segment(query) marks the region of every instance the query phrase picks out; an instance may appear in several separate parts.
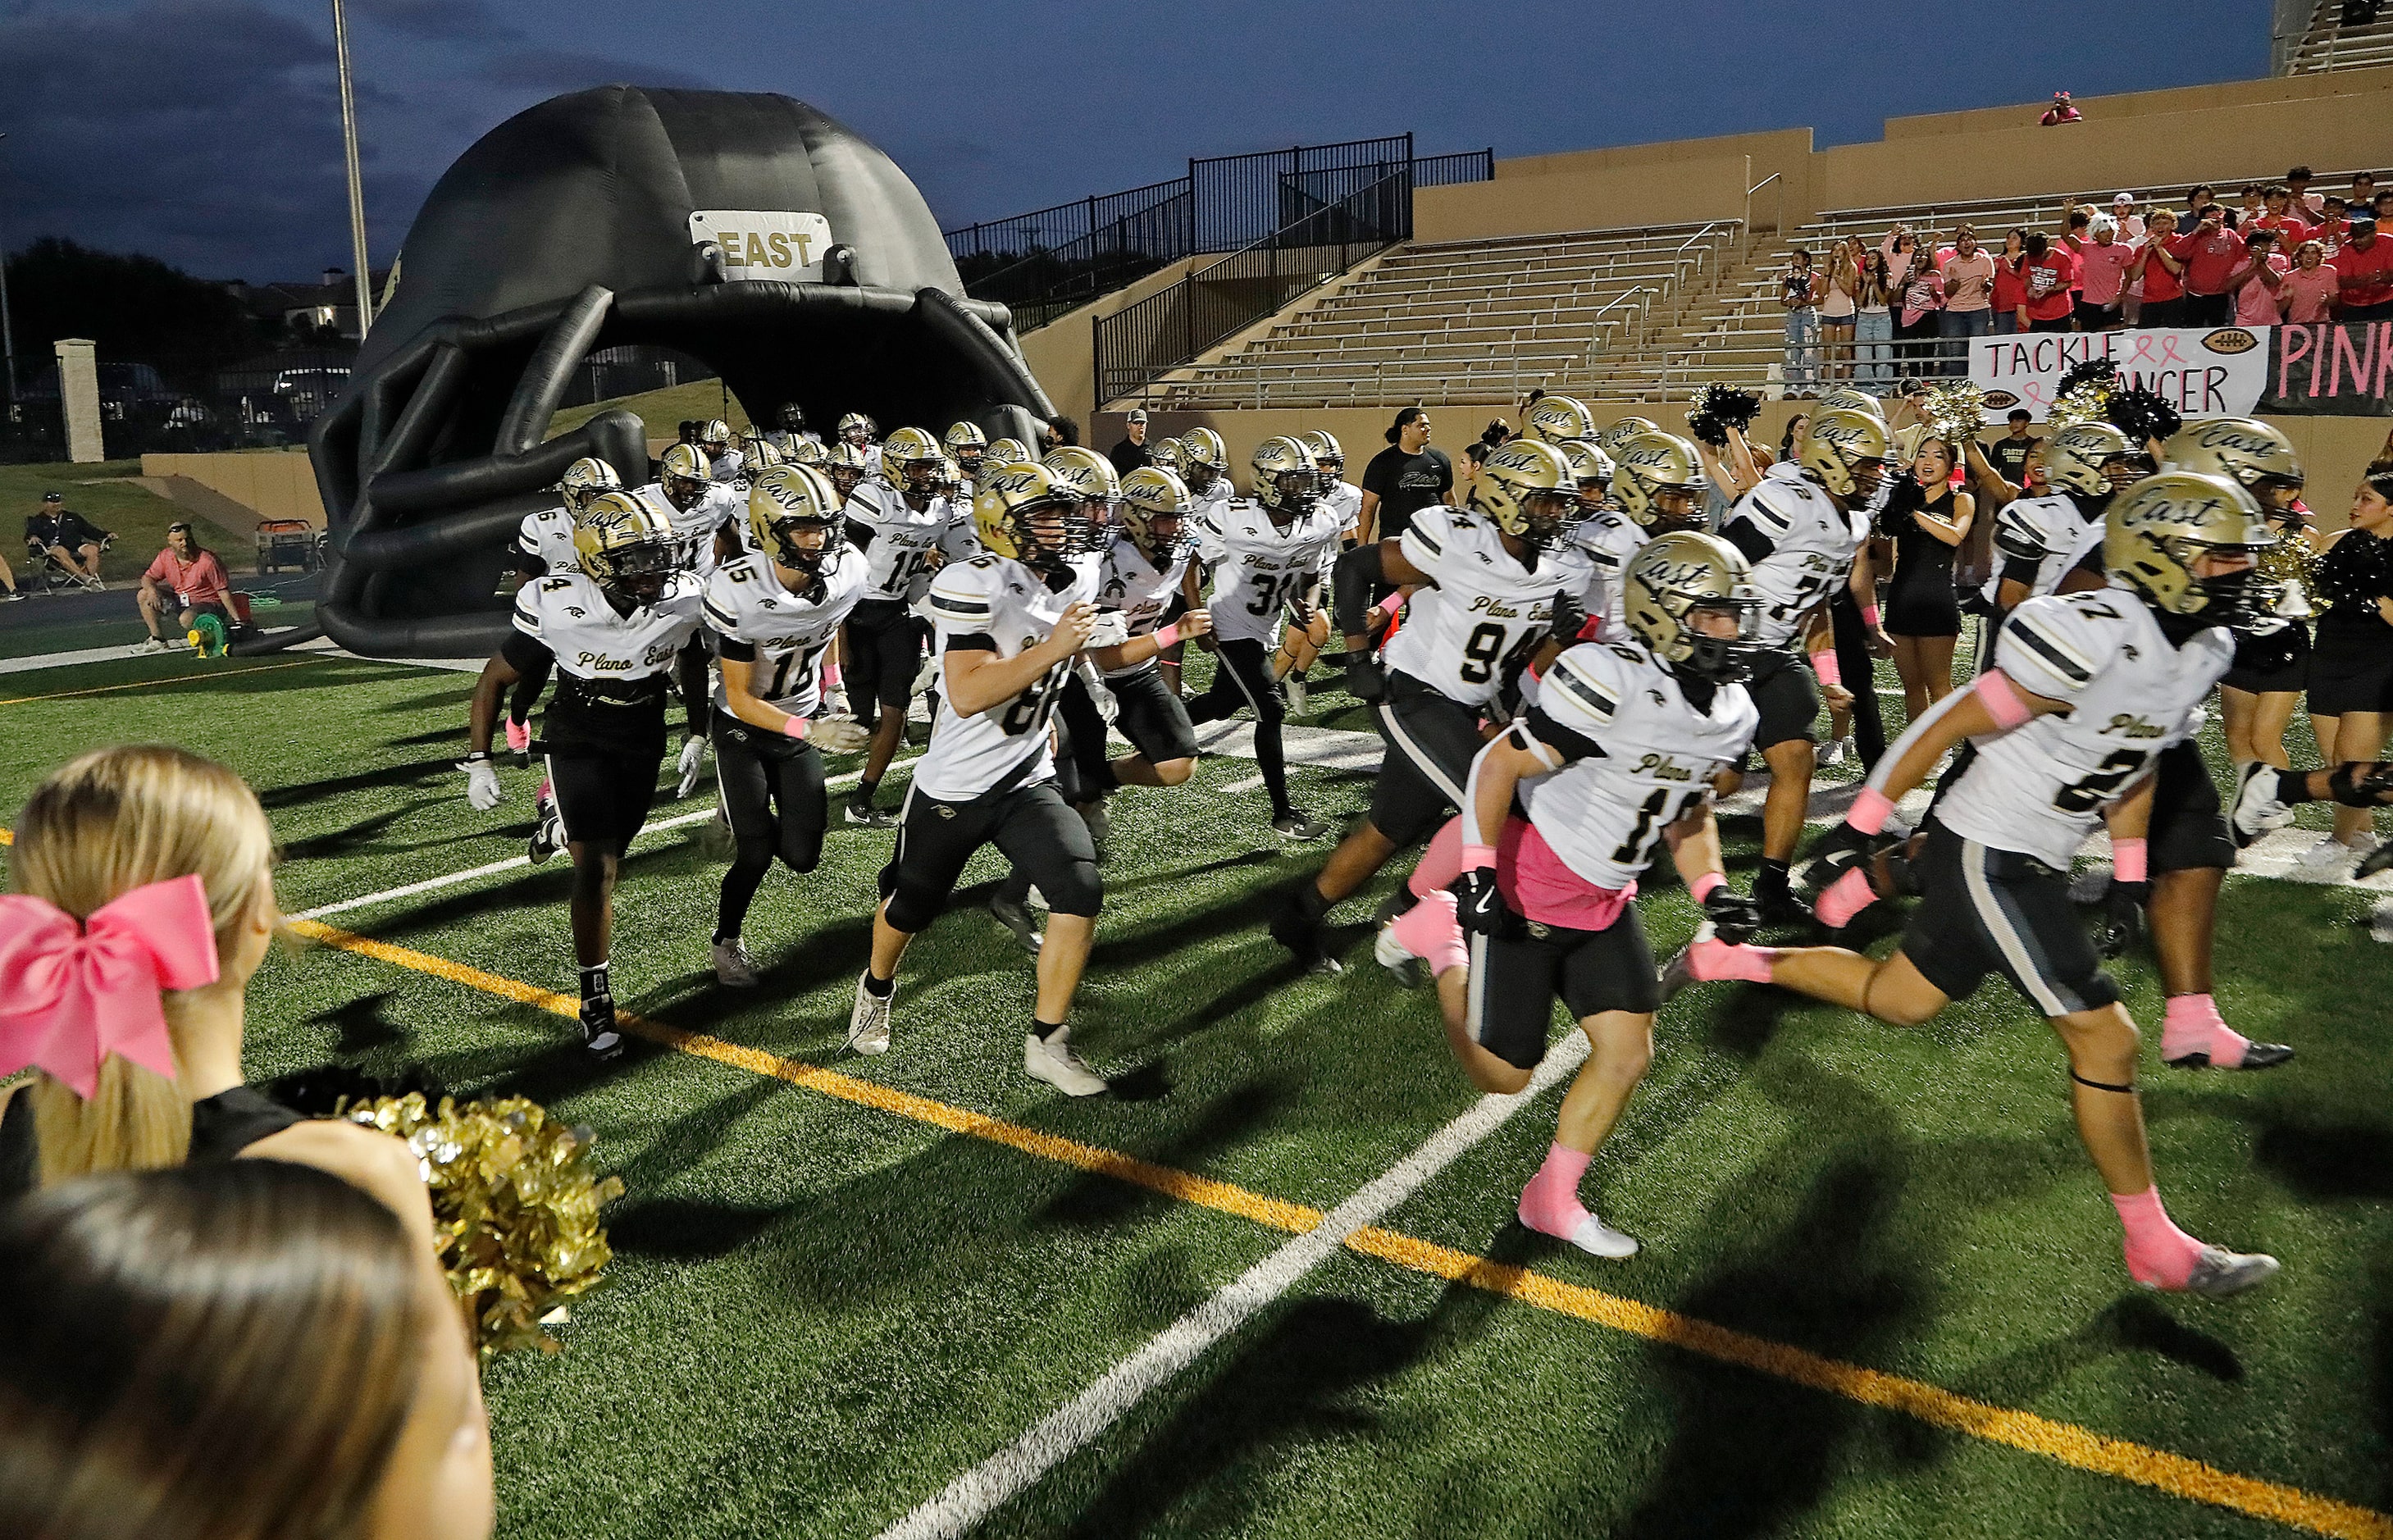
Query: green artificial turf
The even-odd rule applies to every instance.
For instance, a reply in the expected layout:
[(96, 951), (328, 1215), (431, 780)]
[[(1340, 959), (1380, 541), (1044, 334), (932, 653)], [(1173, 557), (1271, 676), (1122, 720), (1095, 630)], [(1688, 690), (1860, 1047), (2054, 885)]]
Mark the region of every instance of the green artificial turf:
[[(2119, 1265), (2115, 1222), (2070, 1128), (2058, 1044), (1999, 982), (1912, 1032), (1746, 985), (1702, 985), (1664, 1009), (1654, 1068), (1586, 1185), (1603, 1214), (1645, 1242), (1638, 1259), (1605, 1264), (1520, 1230), (1511, 1205), (1551, 1136), (1550, 1092), (1382, 1221), (1403, 1233), (2352, 1504), (2393, 1509), (2393, 1116), (2386, 1109), (2393, 955), (2359, 926), (2366, 894), (2236, 880), (2219, 921), (2220, 1002), (2244, 1032), (2297, 1045), (2296, 1062), (2267, 1076), (2183, 1075), (2157, 1064), (2158, 985), (2143, 956), (2116, 966), (2148, 1040), (2142, 1080), (2164, 1194), (2189, 1230), (2283, 1257), (2285, 1274), (2257, 1296), (2211, 1306), (2135, 1291)], [(462, 1093), (526, 1093), (597, 1132), (601, 1164), (624, 1177), (609, 1284), (575, 1310), (561, 1355), (505, 1359), (488, 1373), (504, 1536), (870, 1535), (1022, 1432), (1288, 1238), (1282, 1231), (731, 1066), (641, 1044), (611, 1066), (592, 1065), (561, 1019), (425, 973), (319, 946), (271, 959), (252, 987), (247, 1063), (260, 1080), (333, 1062), (386, 1077), (422, 1073)], [(986, 1535), (2256, 1535), (2293, 1532), (1351, 1253), (1340, 1255), (990, 1520)], [(719, 868), (687, 829), (636, 845), (619, 896), (614, 984), (625, 1005), (663, 1022), (1318, 1208), (1337, 1204), (1471, 1104), (1423, 992), (1406, 993), (1367, 960), (1370, 892), (1339, 912), (1352, 969), (1341, 980), (1299, 978), (1261, 928), (1269, 905), (1325, 851), (1279, 843), (1246, 760), (1210, 759), (1188, 787), (1116, 798), (1105, 912), (1075, 1033), (1118, 1094), (1070, 1103), (1021, 1075), (1030, 962), (977, 907), (1002, 868), (986, 853), (901, 972), (894, 1051), (866, 1062), (838, 1052), (889, 833), (832, 827), (817, 873), (768, 877), (746, 933), (765, 987), (722, 990), (706, 961)], [(471, 812), (455, 769), (470, 677), (390, 662), (157, 657), (14, 675), (2, 697), (158, 681), (159, 685), (0, 707), (0, 807), (79, 749), (160, 737), (228, 761), (256, 785), (285, 849), (279, 891), (293, 912), (519, 855), (537, 774), (509, 768), (501, 809)], [(570, 991), (562, 860), (341, 915), (332, 923), (508, 978)], [(1340, 823), (1366, 803), (1369, 775), (1293, 767), (1298, 801)], [(1641, 907), (1657, 953), (1681, 943), (1695, 919), (1681, 888), (1657, 876)], [(1732, 876), (1749, 879), (1759, 823), (1726, 823)], [(1312, 720), (1356, 725), (1354, 706), (1324, 684)]]

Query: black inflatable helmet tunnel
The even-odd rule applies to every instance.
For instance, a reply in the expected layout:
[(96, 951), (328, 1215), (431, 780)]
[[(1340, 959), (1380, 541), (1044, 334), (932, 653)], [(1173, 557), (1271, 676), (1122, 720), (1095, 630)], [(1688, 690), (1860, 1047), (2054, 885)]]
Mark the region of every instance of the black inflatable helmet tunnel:
[(651, 479), (642, 421), (614, 410), (553, 439), (545, 432), (575, 369), (595, 350), (634, 343), (668, 346), (704, 361), (760, 422), (794, 401), (817, 425), (858, 410), (885, 424), (922, 424), (937, 436), (959, 418), (1031, 443), (1053, 410), (1013, 342), (1004, 307), (963, 298), (956, 268), (923, 198), (887, 155), (820, 111), (782, 96), (647, 89), (615, 84), (551, 99), (503, 124), (469, 149), (436, 185), (404, 242), (400, 283), (359, 355), (347, 391), (310, 431), (310, 455), (333, 536), (314, 625), (268, 634), (242, 650), (272, 650), (321, 633), (356, 653), (391, 657), (462, 657), (494, 651), (508, 629), (508, 601), (496, 594), (517, 523), (578, 456), (599, 455), (634, 487)]

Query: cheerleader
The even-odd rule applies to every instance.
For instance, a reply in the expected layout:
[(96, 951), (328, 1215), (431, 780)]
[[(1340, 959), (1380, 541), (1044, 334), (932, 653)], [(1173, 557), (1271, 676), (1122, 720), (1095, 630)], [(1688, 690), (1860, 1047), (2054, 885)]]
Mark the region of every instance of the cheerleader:
[[(2329, 766), (2380, 759), (2393, 714), (2393, 458), (2372, 464), (2355, 493), (2348, 529), (2329, 538), (2318, 566), (2317, 589), (2326, 602), (2318, 620), (2307, 674), (2309, 715), (2321, 757)], [(2334, 875), (2370, 842), (2371, 809), (2337, 806), (2333, 832), (2301, 858), (2301, 868), (2312, 875)]]

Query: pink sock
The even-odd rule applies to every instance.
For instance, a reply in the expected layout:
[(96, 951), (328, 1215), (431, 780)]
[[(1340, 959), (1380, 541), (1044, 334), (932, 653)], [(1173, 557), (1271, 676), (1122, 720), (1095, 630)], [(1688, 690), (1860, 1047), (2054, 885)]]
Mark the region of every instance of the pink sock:
[(1433, 835), (1419, 862), (1407, 879), (1408, 890), (1419, 898), (1444, 891), (1459, 876), (1461, 868), (1462, 820), (1458, 816), (1450, 819)]
[(1578, 1185), (1591, 1159), (1591, 1153), (1574, 1151), (1557, 1142), (1552, 1144), (1543, 1167), (1523, 1189), (1517, 1210), (1522, 1224), (1539, 1233), (1567, 1240), (1589, 1214), (1578, 1197)]
[(519, 723), (509, 717), (504, 720), (504, 740), (511, 750), (520, 753), (526, 751), (530, 744), (528, 724)]
[(545, 774), (536, 795), (536, 802), (546, 803), (553, 800), (552, 786), (550, 779)]
[(2168, 997), (2165, 1006), (2162, 1058), (2171, 1062), (2200, 1051), (2207, 1054), (2211, 1063), (2224, 1068), (2239, 1068), (2250, 1041), (2227, 1026), (2211, 994), (2202, 993)]
[(1458, 902), (1452, 894), (1440, 890), (1421, 894), (1414, 907), (1393, 921), (1391, 928), (1394, 939), (1410, 954), (1428, 962), (1433, 976), (1468, 964), (1468, 951), (1457, 916)]
[(2125, 1254), (2129, 1272), (2138, 1281), (2168, 1288), (2181, 1288), (2189, 1278), (2202, 1248), (2201, 1243), (2177, 1227), (2163, 1207), (2155, 1186), (2135, 1195), (2111, 1194), (2125, 1233)]
[(1697, 942), (1691, 949), (1687, 959), (1692, 975), (1698, 981), (1739, 981), (1764, 984), (1772, 982), (1771, 968), (1776, 955), (1775, 949), (1723, 942), (1715, 938)]
[(1829, 929), (1841, 929), (1877, 899), (1863, 869), (1856, 868), (1848, 871), (1824, 892), (1814, 905), (1814, 915)]

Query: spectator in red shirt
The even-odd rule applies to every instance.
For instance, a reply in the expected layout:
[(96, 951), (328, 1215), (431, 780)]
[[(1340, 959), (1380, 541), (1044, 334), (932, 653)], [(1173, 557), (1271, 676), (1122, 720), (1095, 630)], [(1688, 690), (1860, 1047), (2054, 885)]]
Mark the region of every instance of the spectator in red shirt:
[(2284, 177), (2290, 199), (2291, 213), (2308, 223), (2321, 212), (2322, 201), (2320, 195), (2311, 193), (2308, 189), (2313, 175), (2308, 165), (2297, 165), (2289, 169)]
[(2269, 229), (2276, 232), (2280, 251), (2289, 252), (2296, 248), (2308, 235), (2308, 212), (2306, 206), (2295, 205), (2290, 189), (2281, 185), (2273, 185), (2265, 190), (2266, 212), (2257, 221), (2247, 221), (2245, 232), (2247, 241), (2253, 228)]
[(1994, 312), (1994, 330), (1996, 334), (2009, 334), (2024, 329), (2019, 319), (2025, 301), (2025, 282), (2020, 271), (2025, 256), (2026, 231), (2023, 227), (2015, 227), (2006, 232), (2003, 250), (1996, 259), (1992, 298)]
[(2173, 210), (2156, 207), (2150, 217), (2150, 229), (2129, 267), (2130, 281), (2140, 280), (2144, 290), (2138, 324), (2149, 329), (2178, 326), (2183, 308), (2183, 262), (2172, 254), (2169, 248), (2175, 235), (2177, 216)]
[(2039, 333), (2063, 333), (2072, 329), (2073, 304), (2071, 292), (2077, 266), (2065, 247), (2050, 243), (2041, 231), (2026, 236), (2025, 260), (2020, 271), (2025, 286), (2025, 299), (2020, 313), (2020, 330)]
[(2052, 104), (2040, 118), (2040, 124), (2047, 126), (2082, 121), (2082, 113), (2074, 106), (2068, 91), (2056, 91)]
[(2329, 259), (2348, 235), (2346, 201), (2336, 195), (2329, 194), (2324, 197), (2319, 219), (2308, 228), (2308, 238), (2321, 241)]
[(216, 555), (199, 545), (190, 523), (179, 521), (168, 527), (167, 544), (142, 576), (137, 598), (149, 633), (146, 651), (167, 651), (172, 646), (161, 633), (161, 621), (171, 599), (179, 614), (179, 628), (188, 633), (201, 614), (213, 613), (230, 630), (235, 623), (229, 608), (229, 592), (225, 571)]
[(2244, 257), (2244, 242), (2230, 223), (2230, 215), (2214, 202), (2203, 206), (2193, 230), (2170, 241), (2169, 253), (2185, 263), (2184, 285), (2185, 294), (2179, 324), (2191, 327), (2226, 325), (2233, 317), (2233, 297), (2227, 281)]
[(2114, 329), (2122, 325), (2122, 307), (2127, 270), (2135, 256), (2135, 246), (2119, 239), (2118, 223), (2108, 215), (2099, 215), (2090, 221), (2091, 239), (2074, 252), (2079, 264), (2076, 323), (2081, 331), (2095, 332)]
[(2339, 275), (2339, 302), (2335, 319), (2339, 321), (2368, 321), (2393, 319), (2393, 241), (2381, 238), (2373, 219), (2353, 218), (2348, 240), (2335, 254), (2332, 264)]
[(2326, 263), (2323, 244), (2315, 239), (2304, 241), (2295, 254), (2294, 265), (2278, 289), (2282, 319), (2286, 323), (2317, 324), (2331, 320), (2339, 288), (2340, 274)]

